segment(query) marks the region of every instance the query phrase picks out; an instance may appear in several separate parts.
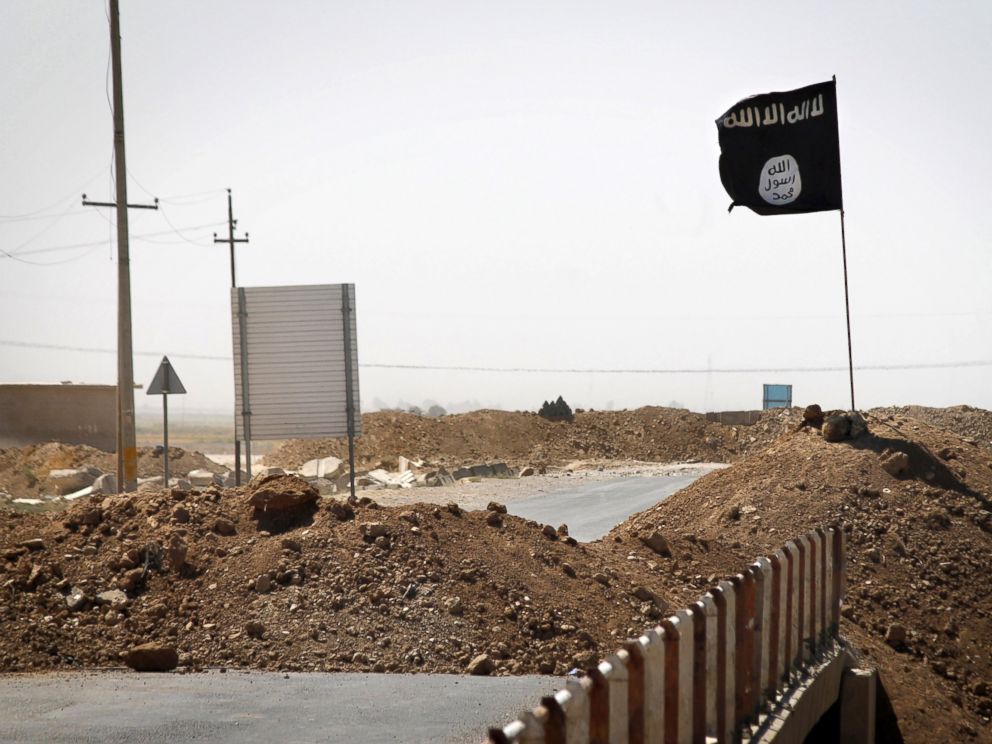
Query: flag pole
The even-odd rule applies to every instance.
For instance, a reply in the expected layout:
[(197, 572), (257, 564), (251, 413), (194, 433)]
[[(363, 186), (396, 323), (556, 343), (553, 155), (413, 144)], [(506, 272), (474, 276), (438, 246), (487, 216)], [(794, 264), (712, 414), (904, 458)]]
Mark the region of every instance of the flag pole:
[(843, 206), (840, 211), (841, 232), (842, 242), (842, 253), (844, 274), (845, 307), (846, 313), (847, 335), (847, 340), (849, 363), (850, 392), (851, 396), (851, 411), (856, 410), (855, 403), (852, 348), (848, 282), (844, 212)]
[[(845, 215), (843, 204), (843, 182), (841, 176), (841, 201), (840, 218), (842, 245), (842, 254), (844, 277), (844, 287), (848, 354), (849, 362), (849, 372), (851, 403), (851, 411), (856, 410), (855, 403), (851, 330), (848, 277), (846, 250)], [(838, 138), (838, 168), (840, 173), (839, 136)], [(832, 78), (836, 86), (836, 74)]]

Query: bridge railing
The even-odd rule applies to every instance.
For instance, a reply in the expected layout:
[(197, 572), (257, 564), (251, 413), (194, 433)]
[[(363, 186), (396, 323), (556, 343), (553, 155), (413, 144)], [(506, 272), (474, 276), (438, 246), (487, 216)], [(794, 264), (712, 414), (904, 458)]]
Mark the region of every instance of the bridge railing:
[(660, 625), (629, 641), (580, 678), (567, 681), (564, 688), (508, 725), (488, 731), (491, 744), (591, 744), (737, 742), (748, 727), (803, 675), (805, 669), (836, 638), (845, 588), (845, 537), (842, 529), (821, 527), (789, 542), (770, 556), (759, 558), (745, 570), (707, 591), (697, 602), (662, 621)]

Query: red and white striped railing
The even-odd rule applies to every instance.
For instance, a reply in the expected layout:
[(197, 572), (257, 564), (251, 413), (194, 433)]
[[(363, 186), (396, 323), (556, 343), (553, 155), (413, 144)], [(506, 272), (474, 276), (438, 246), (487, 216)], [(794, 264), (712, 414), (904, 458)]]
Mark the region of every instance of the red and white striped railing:
[(564, 688), (502, 729), (490, 729), (488, 741), (494, 744), (641, 744), (686, 744), (741, 741), (742, 733), (788, 689), (819, 654), (835, 643), (845, 588), (845, 537), (841, 528), (817, 529), (789, 543), (769, 557), (760, 558), (740, 573), (714, 587), (690, 607), (680, 611), (637, 639), (632, 639), (580, 679), (569, 679)]

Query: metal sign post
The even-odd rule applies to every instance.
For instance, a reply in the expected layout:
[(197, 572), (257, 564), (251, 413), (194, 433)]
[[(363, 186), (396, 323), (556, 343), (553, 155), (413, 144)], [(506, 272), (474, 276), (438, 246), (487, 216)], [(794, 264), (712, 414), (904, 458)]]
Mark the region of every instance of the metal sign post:
[(350, 497), (355, 498), (355, 450), (354, 446), (355, 434), (355, 415), (353, 373), (352, 346), (352, 306), (350, 296), (351, 287), (345, 283), (342, 287), (342, 306), (344, 353), (344, 362), (346, 402), (347, 434), (348, 440)]
[(186, 394), (187, 391), (165, 355), (147, 391), (148, 395), (161, 394), (163, 401), (163, 440), (164, 450), (163, 454), (164, 468), (164, 487), (168, 488), (170, 479), (169, 462), (168, 423), (168, 395), (173, 394)]

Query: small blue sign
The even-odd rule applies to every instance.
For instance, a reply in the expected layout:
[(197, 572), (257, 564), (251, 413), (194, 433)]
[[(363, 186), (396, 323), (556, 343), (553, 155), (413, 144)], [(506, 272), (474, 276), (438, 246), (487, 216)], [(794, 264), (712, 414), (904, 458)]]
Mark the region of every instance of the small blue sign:
[(792, 406), (792, 384), (763, 384), (763, 409), (782, 408), (788, 408)]

